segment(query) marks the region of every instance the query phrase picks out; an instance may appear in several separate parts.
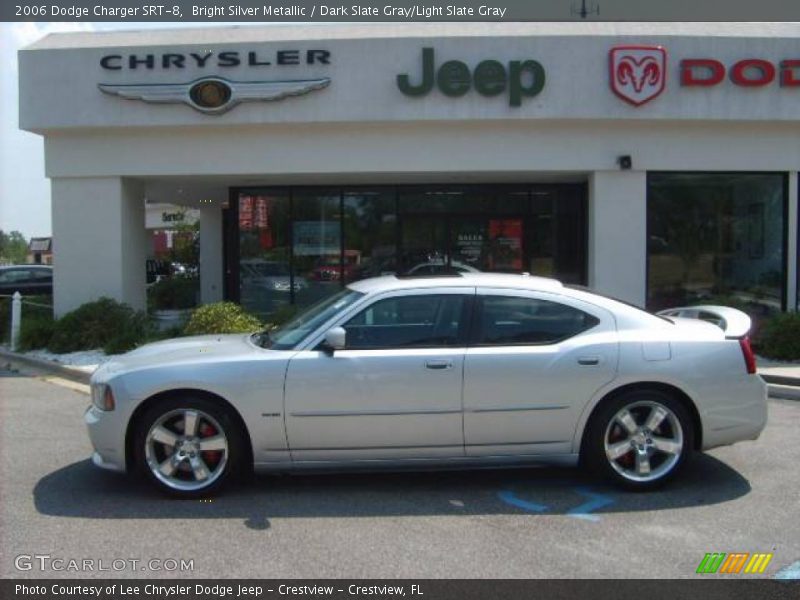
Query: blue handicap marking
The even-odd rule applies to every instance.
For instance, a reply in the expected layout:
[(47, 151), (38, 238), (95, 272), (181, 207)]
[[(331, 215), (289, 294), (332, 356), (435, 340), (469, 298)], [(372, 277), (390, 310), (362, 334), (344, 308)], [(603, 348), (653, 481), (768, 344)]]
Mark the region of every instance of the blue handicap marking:
[(598, 493), (587, 487), (579, 487), (574, 490), (579, 494), (589, 499), (588, 501), (568, 511), (567, 516), (590, 521), (597, 522), (601, 520), (601, 516), (590, 513), (600, 508), (614, 504), (615, 501), (609, 496)]
[(784, 580), (800, 580), (800, 561), (798, 561), (778, 571), (774, 577), (775, 579)]
[(524, 500), (516, 496), (515, 493), (509, 490), (505, 490), (498, 493), (498, 497), (505, 502), (518, 508), (531, 512), (542, 512), (547, 510), (548, 506)]

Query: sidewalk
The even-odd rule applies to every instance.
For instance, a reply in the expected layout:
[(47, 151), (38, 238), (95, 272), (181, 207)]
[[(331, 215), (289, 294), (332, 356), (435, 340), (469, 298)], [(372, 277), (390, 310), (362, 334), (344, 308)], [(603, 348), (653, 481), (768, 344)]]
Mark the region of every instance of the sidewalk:
[(783, 362), (773, 361), (761, 357), (757, 357), (758, 372), (768, 381), (788, 385), (800, 386), (800, 362)]

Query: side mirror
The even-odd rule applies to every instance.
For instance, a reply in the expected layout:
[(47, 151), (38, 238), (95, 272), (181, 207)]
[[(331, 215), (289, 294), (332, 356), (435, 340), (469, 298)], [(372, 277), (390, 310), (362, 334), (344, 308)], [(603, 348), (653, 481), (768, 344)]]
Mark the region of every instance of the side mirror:
[(324, 337), (325, 345), (332, 351), (344, 349), (346, 344), (346, 330), (341, 327), (334, 327), (326, 332)]

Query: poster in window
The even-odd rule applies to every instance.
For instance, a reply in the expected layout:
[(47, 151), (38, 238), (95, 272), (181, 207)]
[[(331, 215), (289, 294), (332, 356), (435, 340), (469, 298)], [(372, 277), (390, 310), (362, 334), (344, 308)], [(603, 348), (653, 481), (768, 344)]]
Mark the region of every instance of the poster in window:
[(489, 266), (491, 270), (504, 271), (521, 271), (523, 266), (522, 249), (522, 238), (523, 224), (521, 219), (491, 219), (489, 225), (490, 249), (491, 247)]

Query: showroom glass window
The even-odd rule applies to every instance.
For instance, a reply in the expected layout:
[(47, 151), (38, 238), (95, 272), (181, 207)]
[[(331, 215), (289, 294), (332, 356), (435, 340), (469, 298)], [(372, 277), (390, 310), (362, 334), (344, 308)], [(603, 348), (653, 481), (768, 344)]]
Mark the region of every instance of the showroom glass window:
[(787, 189), (785, 175), (776, 173), (660, 173), (648, 176), (648, 308), (657, 309), (687, 304), (711, 302), (739, 306), (752, 313), (765, 313), (781, 309), (784, 297)]
[(293, 268), (296, 305), (307, 306), (341, 290), (341, 256), (342, 252), (341, 195), (338, 189), (320, 189), (295, 189), (292, 194), (292, 236)]
[(490, 184), (468, 185), (348, 186), (234, 189), (230, 210), (226, 214), (226, 297), (237, 301), (266, 322), (282, 322), (298, 308), (308, 306), (339, 291), (345, 284), (365, 278), (395, 273), (424, 276), (448, 271), (469, 272), (524, 272), (555, 277), (567, 283), (586, 283), (587, 243), (587, 194), (585, 184), (561, 184), (544, 185)]
[(343, 226), (344, 240), (342, 277), (345, 283), (376, 276), (395, 273), (397, 269), (396, 258), (397, 222), (396, 207), (396, 195), (393, 188), (376, 189), (343, 190)]
[(288, 237), (289, 213), (289, 197), (287, 193), (265, 192), (255, 193), (239, 193), (238, 198), (238, 235), (239, 301), (247, 311), (257, 315), (263, 319), (280, 311), (291, 304), (290, 244)]

